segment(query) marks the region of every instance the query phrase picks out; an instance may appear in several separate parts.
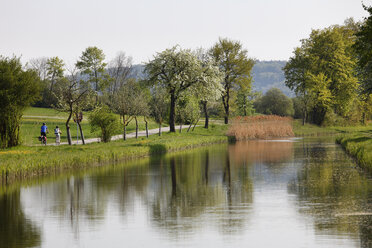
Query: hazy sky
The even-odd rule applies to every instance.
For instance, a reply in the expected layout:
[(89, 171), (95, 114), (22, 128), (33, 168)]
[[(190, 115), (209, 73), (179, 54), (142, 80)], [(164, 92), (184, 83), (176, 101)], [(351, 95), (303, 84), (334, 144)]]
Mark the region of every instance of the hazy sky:
[[(25, 62), (32, 58), (58, 56), (70, 64), (75, 62), (87, 46), (97, 46), (105, 52), (107, 61), (112, 59), (119, 50), (133, 57), (135, 63), (147, 62), (156, 53), (177, 44), (184, 48), (211, 47), (221, 37), (239, 40), (248, 51), (249, 56), (261, 60), (287, 60), (291, 55), (294, 47), (299, 46), (299, 40), (308, 37), (312, 29), (322, 28), (335, 24), (342, 24), (345, 19), (349, 17), (360, 20), (368, 14), (362, 7), (362, 0), (135, 0), (129, 1), (123, 0), (0, 0), (0, 54), (5, 56), (22, 55), (22, 61)], [(371, 5), (372, 0), (364, 0), (364, 4)]]

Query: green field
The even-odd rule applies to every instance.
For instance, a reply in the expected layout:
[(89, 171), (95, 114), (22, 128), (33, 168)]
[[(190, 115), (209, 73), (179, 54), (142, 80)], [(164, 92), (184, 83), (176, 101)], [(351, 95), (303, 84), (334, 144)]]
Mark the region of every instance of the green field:
[[(24, 113), (21, 124), (21, 141), (23, 145), (33, 145), (40, 144), (38, 137), (40, 134), (40, 128), (43, 122), (47, 124), (49, 131), (48, 137), (53, 143), (55, 138), (53, 130), (57, 126), (59, 126), (62, 132), (61, 138), (61, 142), (67, 142), (66, 129), (65, 123), (69, 114), (63, 112), (59, 112), (53, 109), (31, 107), (27, 109)], [(82, 127), (85, 139), (99, 137), (99, 132), (97, 131), (92, 133), (91, 128), (88, 121), (88, 113), (84, 113), (84, 117), (82, 123)], [(77, 140), (77, 125), (71, 119), (70, 123), (70, 127), (72, 139)], [(127, 127), (127, 133), (134, 132), (135, 130), (135, 124), (134, 119)], [(139, 130), (145, 130), (145, 123), (143, 117), (139, 117)], [(148, 128), (151, 129), (158, 128), (158, 124), (151, 120), (150, 119)], [(122, 134), (122, 130), (118, 130), (115, 134)]]

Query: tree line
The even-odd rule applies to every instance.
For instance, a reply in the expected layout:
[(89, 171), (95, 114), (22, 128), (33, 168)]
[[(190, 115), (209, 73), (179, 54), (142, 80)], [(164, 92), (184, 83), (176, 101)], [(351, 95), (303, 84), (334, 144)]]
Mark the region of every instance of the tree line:
[[(278, 89), (270, 89), (265, 95), (251, 90), (252, 82), (251, 72), (255, 62), (248, 54), (239, 41), (220, 38), (210, 49), (184, 49), (179, 46), (172, 47), (156, 54), (145, 66), (143, 79), (136, 79), (132, 74), (132, 58), (120, 51), (116, 57), (106, 64), (104, 51), (96, 47), (87, 47), (73, 66), (68, 68), (60, 57), (31, 59), (24, 67), (17, 57), (0, 57), (0, 147), (4, 148), (19, 145), (20, 122), (24, 109), (32, 104), (36, 106), (50, 107), (69, 113), (65, 124), (69, 143), (71, 145), (70, 122), (73, 118), (77, 122), (84, 144), (84, 136), (79, 117), (82, 111), (91, 111), (89, 118), (93, 128), (100, 129), (102, 141), (109, 141), (113, 131), (120, 127), (126, 140), (126, 129), (129, 123), (135, 122), (137, 134), (139, 118), (143, 118), (148, 133), (147, 125), (150, 117), (159, 124), (160, 136), (162, 123), (169, 123), (171, 133), (175, 132), (176, 122), (181, 126), (188, 123), (190, 129), (197, 124), (203, 114), (205, 121), (205, 128), (208, 128), (210, 115), (222, 117), (227, 125), (231, 116), (239, 115), (246, 116), (256, 112), (301, 118), (304, 124), (308, 122), (320, 125), (343, 125), (359, 123), (366, 123), (372, 112), (372, 55), (371, 51), (372, 43), (372, 7), (363, 6), (370, 16), (358, 23), (348, 18), (343, 25), (334, 25), (325, 29), (313, 30), (308, 38), (301, 40), (301, 46), (294, 49), (293, 55), (284, 67), (285, 83), (297, 96), (291, 100)], [(116, 115), (120, 115), (120, 125), (116, 119)]]
[(293, 55), (289, 60), (284, 69), (286, 79), (285, 84), (297, 94), (294, 100), (298, 115), (303, 120), (303, 124), (306, 122), (314, 123), (320, 125), (344, 125), (360, 123), (366, 123), (367, 118), (372, 114), (372, 102), (371, 65), (372, 58), (371, 54), (372, 36), (372, 8), (364, 6), (365, 10), (369, 11), (370, 16), (363, 21), (358, 23), (351, 19), (347, 19), (343, 25), (334, 25), (325, 29), (313, 30), (308, 38), (301, 40), (301, 46), (294, 49)]
[[(105, 63), (105, 55), (102, 50), (96, 47), (89, 47), (84, 50), (79, 58), (72, 67), (67, 68), (63, 60), (58, 57), (32, 59), (23, 67), (18, 57), (9, 58), (0, 56), (0, 92), (3, 96), (1, 104), (1, 139), (0, 144), (2, 148), (11, 147), (19, 144), (19, 128), (23, 110), (31, 104), (35, 106), (51, 107), (69, 113), (65, 124), (68, 143), (71, 144), (70, 123), (73, 118), (77, 122), (84, 144), (84, 137), (80, 119), (82, 111), (91, 111), (89, 116), (90, 122), (93, 127), (101, 130), (101, 141), (109, 141), (113, 131), (119, 126), (114, 114), (120, 115), (120, 127), (126, 140), (126, 128), (130, 122), (134, 121), (136, 125), (136, 133), (138, 133), (138, 118), (143, 118), (146, 126), (150, 117), (159, 124), (159, 135), (161, 135), (161, 126), (165, 121), (169, 124), (171, 132), (175, 132), (175, 124), (189, 124), (188, 130), (195, 126), (203, 114), (205, 118), (205, 128), (208, 128), (210, 112), (222, 112), (226, 125), (235, 109), (239, 109), (247, 114), (252, 112), (253, 105), (246, 103), (251, 101), (251, 71), (255, 61), (248, 57), (248, 53), (238, 41), (220, 38), (211, 49), (184, 49), (179, 46), (175, 46), (158, 53), (145, 66), (145, 79), (136, 79), (131, 76), (132, 66), (132, 58), (121, 52), (109, 63)], [(240, 102), (241, 106), (235, 107)], [(14, 121), (9, 120), (14, 116)], [(18, 100), (22, 99), (22, 105)]]

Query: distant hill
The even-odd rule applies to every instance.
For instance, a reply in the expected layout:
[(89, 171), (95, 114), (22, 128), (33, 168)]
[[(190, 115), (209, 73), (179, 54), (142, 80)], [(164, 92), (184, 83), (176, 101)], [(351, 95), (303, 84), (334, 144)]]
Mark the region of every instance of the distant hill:
[(290, 97), (294, 97), (294, 92), (284, 85), (285, 78), (284, 73), (282, 69), (288, 61), (257, 61), (255, 65), (252, 70), (253, 86), (253, 90), (257, 91), (261, 91), (263, 94), (271, 88), (274, 87), (278, 88), (286, 95)]
[[(260, 91), (264, 94), (268, 90), (273, 87), (279, 88), (284, 94), (290, 97), (294, 97), (294, 94), (289, 88), (285, 86), (284, 82), (285, 80), (284, 73), (282, 70), (286, 63), (286, 61), (257, 61), (255, 65), (252, 70), (253, 84), (253, 91)], [(145, 78), (144, 69), (144, 65), (139, 64), (137, 65), (133, 65), (133, 69), (130, 77), (139, 78)]]

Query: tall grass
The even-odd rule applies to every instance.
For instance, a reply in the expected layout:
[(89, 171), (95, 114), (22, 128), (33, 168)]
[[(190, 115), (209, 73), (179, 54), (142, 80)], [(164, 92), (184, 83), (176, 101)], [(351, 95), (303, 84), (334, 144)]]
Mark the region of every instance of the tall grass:
[(274, 138), (279, 137), (293, 137), (294, 135), (292, 125), (293, 119), (286, 117), (282, 117), (274, 115), (269, 115), (265, 116), (260, 114), (259, 116), (245, 117), (238, 117), (234, 119), (232, 124), (231, 124), (227, 133), (228, 136), (233, 137), (237, 140), (262, 139)]

